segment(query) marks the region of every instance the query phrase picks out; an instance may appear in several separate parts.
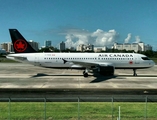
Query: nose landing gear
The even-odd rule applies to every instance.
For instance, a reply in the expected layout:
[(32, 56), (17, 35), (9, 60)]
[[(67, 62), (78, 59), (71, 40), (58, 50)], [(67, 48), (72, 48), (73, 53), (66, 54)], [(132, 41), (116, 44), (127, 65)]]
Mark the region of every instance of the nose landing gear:
[(133, 76), (137, 76), (136, 69), (133, 69)]

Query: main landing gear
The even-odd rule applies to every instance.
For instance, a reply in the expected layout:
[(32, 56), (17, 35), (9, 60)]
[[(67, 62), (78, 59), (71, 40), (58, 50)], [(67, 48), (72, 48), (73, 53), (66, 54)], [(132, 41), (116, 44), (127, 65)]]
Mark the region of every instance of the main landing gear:
[(136, 69), (133, 69), (133, 76), (137, 76)]
[[(86, 77), (88, 77), (88, 69), (85, 69), (83, 72), (83, 76)], [(133, 69), (133, 76), (137, 76), (136, 69)]]
[(88, 70), (86, 68), (84, 72), (83, 70), (83, 73), (84, 77), (88, 77)]

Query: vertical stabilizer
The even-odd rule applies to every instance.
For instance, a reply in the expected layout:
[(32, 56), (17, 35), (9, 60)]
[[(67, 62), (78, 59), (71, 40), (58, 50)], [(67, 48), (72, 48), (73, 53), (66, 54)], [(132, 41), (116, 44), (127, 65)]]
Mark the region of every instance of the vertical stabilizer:
[(37, 51), (32, 48), (32, 47), (25, 39), (20, 33), (17, 29), (9, 29), (10, 34), (13, 45), (13, 46), (15, 53), (33, 53)]

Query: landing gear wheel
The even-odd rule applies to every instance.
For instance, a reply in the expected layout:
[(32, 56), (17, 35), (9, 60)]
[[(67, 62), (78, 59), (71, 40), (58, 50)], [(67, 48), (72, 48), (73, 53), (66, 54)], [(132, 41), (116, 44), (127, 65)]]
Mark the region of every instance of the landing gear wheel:
[(136, 69), (133, 69), (133, 76), (137, 76)]
[(84, 73), (84, 77), (88, 77), (88, 73)]

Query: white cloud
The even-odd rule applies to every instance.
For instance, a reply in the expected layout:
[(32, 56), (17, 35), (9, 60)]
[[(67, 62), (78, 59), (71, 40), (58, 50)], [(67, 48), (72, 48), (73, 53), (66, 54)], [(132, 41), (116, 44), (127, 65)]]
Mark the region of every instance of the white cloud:
[(107, 32), (106, 32), (102, 30), (98, 29), (96, 32), (92, 33), (92, 36), (96, 37), (94, 45), (97, 46), (111, 46), (116, 40), (117, 35), (118, 35), (116, 31), (114, 30), (110, 30)]
[(140, 36), (135, 36), (135, 43), (139, 43), (141, 40), (140, 41)]
[(93, 44), (95, 46), (109, 46), (113, 45), (114, 42), (116, 42), (116, 38), (118, 35), (118, 33), (114, 30), (110, 30), (107, 32), (104, 31), (100, 29), (95, 30), (97, 31), (91, 32), (84, 30), (74, 29), (70, 29), (68, 30), (67, 30), (65, 34), (66, 34), (66, 38), (65, 36), (66, 39), (65, 44), (66, 42), (66, 47), (76, 47), (80, 44)]
[(87, 31), (83, 30), (73, 29), (69, 29), (71, 30), (66, 31), (66, 37), (65, 35), (66, 40), (65, 44), (66, 42), (66, 47), (75, 47), (80, 44), (88, 44), (88, 40), (89, 34)]
[(131, 38), (131, 33), (129, 33), (127, 37), (124, 41), (124, 43), (129, 43), (129, 42)]

